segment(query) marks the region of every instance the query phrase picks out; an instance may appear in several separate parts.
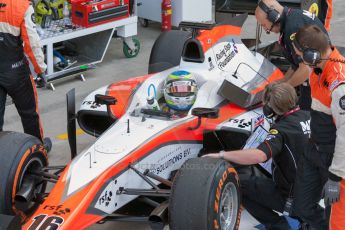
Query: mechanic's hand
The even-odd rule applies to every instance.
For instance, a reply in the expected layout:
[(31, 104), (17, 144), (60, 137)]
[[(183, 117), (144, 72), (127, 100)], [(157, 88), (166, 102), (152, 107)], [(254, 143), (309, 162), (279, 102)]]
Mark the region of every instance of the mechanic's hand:
[(216, 158), (217, 159), (221, 158), (220, 154), (218, 153), (210, 153), (212, 154), (208, 154), (201, 156), (203, 157)]
[(340, 197), (340, 181), (334, 181), (330, 179), (328, 179), (328, 180), (324, 186), (323, 190), (324, 196), (324, 202), (325, 206), (327, 206), (339, 201)]
[(42, 74), (38, 74), (35, 80), (36, 86), (36, 88), (42, 88), (46, 86), (46, 77), (44, 73), (40, 73)]

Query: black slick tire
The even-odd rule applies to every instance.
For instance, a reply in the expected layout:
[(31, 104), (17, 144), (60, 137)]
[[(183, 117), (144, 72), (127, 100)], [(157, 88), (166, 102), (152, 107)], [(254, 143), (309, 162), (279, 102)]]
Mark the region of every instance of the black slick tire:
[[(174, 180), (170, 198), (169, 211), (169, 224), (171, 230), (197, 229), (200, 230), (227, 230), (238, 229), (240, 218), (240, 199), (239, 180), (235, 169), (228, 163), (222, 160), (207, 158), (195, 158), (186, 161), (177, 174)], [(225, 216), (228, 221), (229, 225), (224, 225), (224, 208), (230, 207), (229, 211)]]
[(184, 45), (187, 40), (191, 36), (190, 32), (177, 30), (170, 31), (161, 33), (159, 37), (156, 40), (152, 48), (149, 61), (148, 73), (150, 74), (160, 72), (178, 65), (180, 64), (183, 49)]
[[(14, 199), (14, 195), (19, 191), (23, 182), (26, 178), (27, 172), (31, 170), (37, 170), (48, 165), (47, 153), (39, 139), (28, 134), (13, 132), (6, 132), (0, 132), (0, 144), (1, 148), (0, 152), (0, 205), (0, 213), (8, 215), (19, 215), (23, 218), (25, 218), (26, 214), (32, 212), (37, 207), (37, 203), (29, 202), (26, 204), (21, 204), (19, 209)], [(39, 192), (44, 191), (46, 183), (43, 182), (38, 185)], [(39, 182), (36, 179), (35, 183)]]

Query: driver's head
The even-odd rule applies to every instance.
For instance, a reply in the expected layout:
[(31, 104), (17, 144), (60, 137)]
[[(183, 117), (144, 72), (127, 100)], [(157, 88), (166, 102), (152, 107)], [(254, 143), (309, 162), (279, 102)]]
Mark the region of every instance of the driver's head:
[(271, 12), (276, 12), (281, 15), (282, 15), (284, 8), (283, 6), (279, 4), (280, 3), (275, 0), (261, 0), (261, 2), (268, 8), (266, 9), (261, 8), (258, 4), (255, 11), (255, 16), (258, 22), (263, 28), (266, 32), (270, 32), (279, 33), (280, 31), (280, 23), (279, 25), (280, 18), (272, 17), (276, 14), (268, 13)]
[(274, 82), (266, 86), (263, 97), (264, 111), (265, 116), (271, 118), (277, 115), (280, 116), (293, 109), (297, 106), (297, 95), (295, 90), (290, 84), (286, 83), (278, 83)]
[(168, 75), (167, 79), (165, 80), (165, 84), (163, 88), (164, 97), (167, 104), (171, 109), (182, 111), (186, 111), (190, 109), (194, 103), (196, 98), (197, 90), (198, 90), (196, 81), (193, 75), (189, 72), (180, 70), (181, 71), (176, 71)]

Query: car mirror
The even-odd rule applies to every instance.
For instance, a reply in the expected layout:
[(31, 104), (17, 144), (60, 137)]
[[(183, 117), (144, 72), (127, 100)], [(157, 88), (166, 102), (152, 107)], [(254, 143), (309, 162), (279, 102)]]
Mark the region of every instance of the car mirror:
[(198, 118), (198, 122), (195, 127), (190, 127), (187, 129), (191, 130), (195, 130), (199, 128), (201, 124), (201, 118), (205, 118), (214, 119), (218, 118), (219, 114), (219, 109), (217, 108), (196, 108), (192, 109), (192, 115), (197, 116)]
[(110, 106), (108, 105), (115, 105), (117, 101), (113, 96), (98, 94), (96, 94), (95, 97), (95, 103), (97, 104)]
[(192, 115), (199, 117), (205, 118), (209, 118), (213, 119), (218, 118), (219, 114), (219, 109), (217, 108), (195, 108), (193, 109), (192, 110)]

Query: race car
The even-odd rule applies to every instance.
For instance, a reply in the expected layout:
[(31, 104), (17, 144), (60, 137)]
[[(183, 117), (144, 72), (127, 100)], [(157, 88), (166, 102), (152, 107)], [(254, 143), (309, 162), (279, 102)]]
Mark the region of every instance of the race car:
[[(149, 222), (153, 229), (162, 229), (167, 222), (171, 229), (238, 229), (241, 217), (239, 180), (236, 167), (225, 161), (198, 157), (206, 153), (238, 149), (245, 145), (248, 138), (257, 127), (267, 126), (260, 106), (263, 89), (266, 85), (283, 77), (283, 73), (259, 53), (252, 52), (241, 42), (240, 33), (247, 15), (242, 15), (225, 23), (210, 24), (183, 22), (181, 26), (184, 30), (167, 32), (160, 35), (153, 47), (150, 59), (149, 74), (114, 83), (96, 90), (84, 99), (78, 112), (75, 114), (74, 90), (67, 93), (68, 129), (72, 160), (67, 166), (48, 166), (47, 154), (39, 140), (26, 134), (11, 132), (0, 132), (0, 147), (7, 150), (0, 155), (0, 214), (0, 221), (10, 228), (35, 229), (84, 229), (92, 225), (108, 221), (139, 220)], [(174, 71), (187, 71), (193, 74), (197, 83), (198, 91), (194, 104), (184, 117), (176, 117), (168, 112), (148, 108), (146, 99), (152, 88), (156, 91), (155, 97), (158, 101), (162, 96), (162, 90), (166, 77)], [(85, 132), (99, 138), (89, 147), (76, 154), (75, 118)], [(148, 216), (123, 214), (122, 210), (130, 203), (139, 199), (153, 208)], [(47, 182), (55, 184), (50, 192), (46, 193)]]

